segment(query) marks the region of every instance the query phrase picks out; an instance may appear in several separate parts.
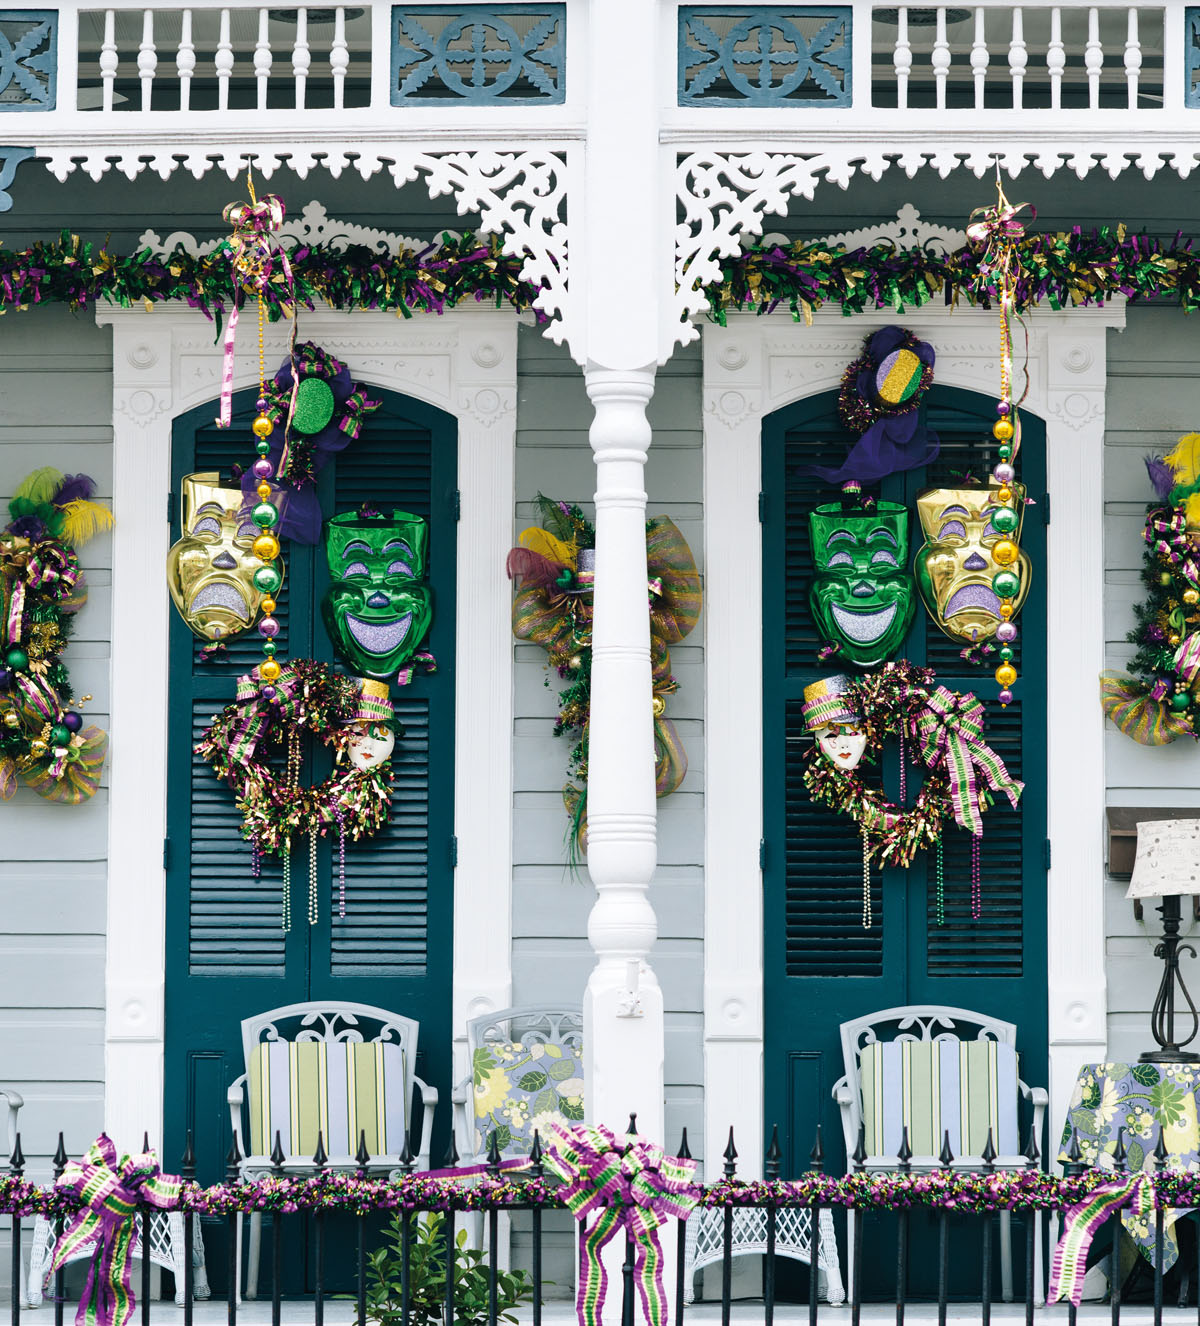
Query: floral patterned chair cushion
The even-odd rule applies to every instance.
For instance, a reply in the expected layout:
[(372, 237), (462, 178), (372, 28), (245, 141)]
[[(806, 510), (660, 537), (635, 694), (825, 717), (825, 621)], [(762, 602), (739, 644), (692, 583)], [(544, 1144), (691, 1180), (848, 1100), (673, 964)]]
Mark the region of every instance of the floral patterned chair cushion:
[(529, 1154), (535, 1129), (546, 1143), (551, 1122), (572, 1123), (584, 1120), (584, 1081), (581, 1049), (577, 1046), (535, 1042), (529, 1045), (512, 1042), (492, 1042), (475, 1050), (472, 1068), (473, 1104), (477, 1155), (486, 1155), (493, 1130), (500, 1153), (508, 1157)]

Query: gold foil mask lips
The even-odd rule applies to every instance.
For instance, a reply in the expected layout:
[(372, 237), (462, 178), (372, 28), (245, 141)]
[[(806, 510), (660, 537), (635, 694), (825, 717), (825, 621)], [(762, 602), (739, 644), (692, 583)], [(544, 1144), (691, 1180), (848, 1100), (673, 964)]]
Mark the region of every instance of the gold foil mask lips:
[(1013, 600), (1014, 616), (1026, 600), (1031, 584), (1031, 561), (1023, 551), (1011, 566), (1001, 568), (990, 550), (1004, 537), (1018, 543), (1024, 511), (1025, 486), (1014, 482), (1012, 509), (1017, 516), (1016, 528), (1004, 532), (992, 523), (1002, 505), (997, 499), (998, 486), (974, 486), (925, 490), (917, 498), (918, 513), (925, 540), (914, 561), (914, 575), (925, 606), (940, 629), (950, 637), (974, 645), (993, 638), (1000, 623), (1000, 601), (991, 584), (999, 570), (1012, 570), (1020, 580), (1020, 589)]
[(239, 487), (222, 487), (215, 471), (184, 476), (182, 487), (182, 535), (167, 554), (167, 583), (174, 605), (191, 631), (206, 641), (223, 641), (245, 630), (257, 616), (263, 595), (254, 585), (253, 574), (263, 563), (252, 551), (252, 544), (261, 531), (242, 510), (243, 495)]

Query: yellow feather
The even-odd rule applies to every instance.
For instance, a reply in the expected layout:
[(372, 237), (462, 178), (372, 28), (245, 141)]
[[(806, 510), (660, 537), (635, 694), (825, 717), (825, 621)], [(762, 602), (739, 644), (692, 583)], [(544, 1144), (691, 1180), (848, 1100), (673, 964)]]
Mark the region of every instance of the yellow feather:
[(34, 471), (23, 480), (14, 493), (14, 498), (25, 498), (36, 505), (48, 502), (63, 482), (64, 474), (56, 468), (47, 466)]
[(1186, 522), (1189, 530), (1200, 527), (1200, 492), (1187, 498), (1185, 505)]
[(1165, 458), (1165, 462), (1172, 471), (1178, 484), (1187, 486), (1196, 483), (1200, 473), (1200, 433), (1189, 433), (1180, 438), (1174, 450)]
[(61, 509), (64, 517), (63, 526), (63, 541), (73, 547), (78, 547), (96, 535), (112, 528), (114, 522), (112, 512), (99, 504), (82, 498), (68, 503)]
[(577, 551), (573, 543), (564, 542), (546, 530), (535, 526), (522, 531), (518, 541), (520, 546), (540, 554), (560, 565), (568, 566), (574, 569), (576, 565)]

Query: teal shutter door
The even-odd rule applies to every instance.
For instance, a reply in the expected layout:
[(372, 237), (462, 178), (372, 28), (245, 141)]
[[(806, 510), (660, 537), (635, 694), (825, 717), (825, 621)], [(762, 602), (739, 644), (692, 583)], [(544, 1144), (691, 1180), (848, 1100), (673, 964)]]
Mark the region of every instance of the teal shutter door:
[[(191, 750), (201, 730), (234, 695), (237, 677), (261, 660), (258, 632), (246, 631), (212, 662), (198, 662), (197, 641), (173, 611), (171, 624), (167, 872), (166, 1156), (180, 1155), (188, 1128), (194, 1130), (201, 1181), (217, 1181), (230, 1140), (226, 1089), (243, 1070), (240, 1019), (278, 1005), (307, 1000), (367, 1002), (420, 1020), (417, 1074), (447, 1093), (450, 1083), (450, 1049), (456, 541), (456, 422), (430, 406), (375, 388), (384, 405), (320, 475), (319, 490), (325, 515), (356, 510), (365, 501), (382, 511), (406, 509), (430, 520), (429, 577), (434, 597), (434, 621), (427, 643), (437, 659), (437, 671), (391, 693), (404, 732), (395, 747), (392, 819), (382, 834), (346, 846), (345, 918), (338, 918), (337, 838), (320, 839), (316, 856), (320, 920), (307, 924), (309, 842), (293, 844), (293, 929), (281, 931), (281, 864), (266, 857), (255, 879), (233, 794)], [(319, 610), (328, 581), (322, 545), (311, 548), (284, 541), (285, 583), (279, 596), (280, 658), (334, 659)], [(227, 432), (215, 429), (211, 404), (174, 423), (172, 539), (179, 538), (178, 492), (184, 474), (214, 469), (228, 480), (231, 464), (246, 465), (254, 453), (249, 428), (254, 393), (241, 393), (235, 400), (234, 426)], [(304, 779), (319, 782), (330, 772), (329, 752), (311, 740), (305, 747)]]
[[(803, 1171), (820, 1122), (831, 1169), (845, 1165), (840, 1116), (830, 1093), (843, 1070), (838, 1026), (842, 1021), (896, 1005), (932, 1003), (975, 1009), (1018, 1023), (1022, 1078), (1033, 1085), (1046, 1084), (1045, 781), (1046, 775), (1044, 425), (1026, 414), (1018, 474), (1037, 504), (1027, 509), (1021, 546), (1032, 556), (1035, 584), (1019, 618), (1017, 700), (1004, 711), (996, 701), (995, 662), (977, 668), (961, 660), (959, 646), (938, 630), (920, 603), (900, 656), (935, 668), (940, 683), (955, 691), (972, 691), (985, 703), (987, 740), (1027, 787), (1016, 812), (1003, 800), (985, 815), (981, 854), (982, 916), (971, 919), (971, 838), (953, 825), (944, 834), (945, 925), (937, 926), (934, 853), (923, 853), (909, 870), (871, 868), (873, 925), (862, 928), (862, 847), (853, 821), (813, 804), (802, 782), (808, 743), (801, 712), (803, 687), (845, 666), (817, 661), (820, 640), (807, 604), (812, 570), (806, 514), (816, 505), (837, 499), (837, 492), (796, 472), (805, 464), (839, 464), (850, 441), (838, 418), (832, 391), (784, 409), (763, 422), (764, 546), (764, 836), (765, 1124), (780, 1124), (789, 1175)], [(928, 468), (885, 480), (877, 495), (906, 504), (910, 513), (909, 565), (922, 540), (914, 502), (919, 489), (986, 477), (994, 461), (994, 401), (987, 396), (934, 386), (923, 408), (941, 440), (941, 456)], [(880, 766), (889, 800), (898, 798), (899, 748), (888, 750)], [(908, 803), (914, 799), (920, 774), (909, 766)]]

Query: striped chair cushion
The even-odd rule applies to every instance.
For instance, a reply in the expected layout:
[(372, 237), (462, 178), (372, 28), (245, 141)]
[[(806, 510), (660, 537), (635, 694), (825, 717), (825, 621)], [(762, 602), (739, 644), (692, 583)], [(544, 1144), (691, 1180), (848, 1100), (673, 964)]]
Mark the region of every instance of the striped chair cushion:
[(917, 1156), (937, 1156), (942, 1148), (944, 1132), (948, 1130), (951, 1150), (956, 1157), (982, 1155), (990, 1126), (997, 1154), (1013, 1156), (1019, 1152), (1017, 1112), (1018, 1082), (1017, 1056), (1013, 1047), (990, 1040), (897, 1041), (867, 1044), (860, 1052), (863, 1116), (868, 1154), (893, 1158), (901, 1147), (903, 1127), (908, 1126), (910, 1150)]
[(403, 1150), (407, 1114), (405, 1053), (398, 1044), (311, 1041), (293, 1042), (262, 1042), (254, 1048), (248, 1067), (251, 1149), (255, 1156), (270, 1154), (278, 1130), (285, 1156), (312, 1158), (321, 1132), (328, 1156), (355, 1155), (361, 1131), (365, 1130), (367, 1151), (374, 1157), (397, 1154)]

